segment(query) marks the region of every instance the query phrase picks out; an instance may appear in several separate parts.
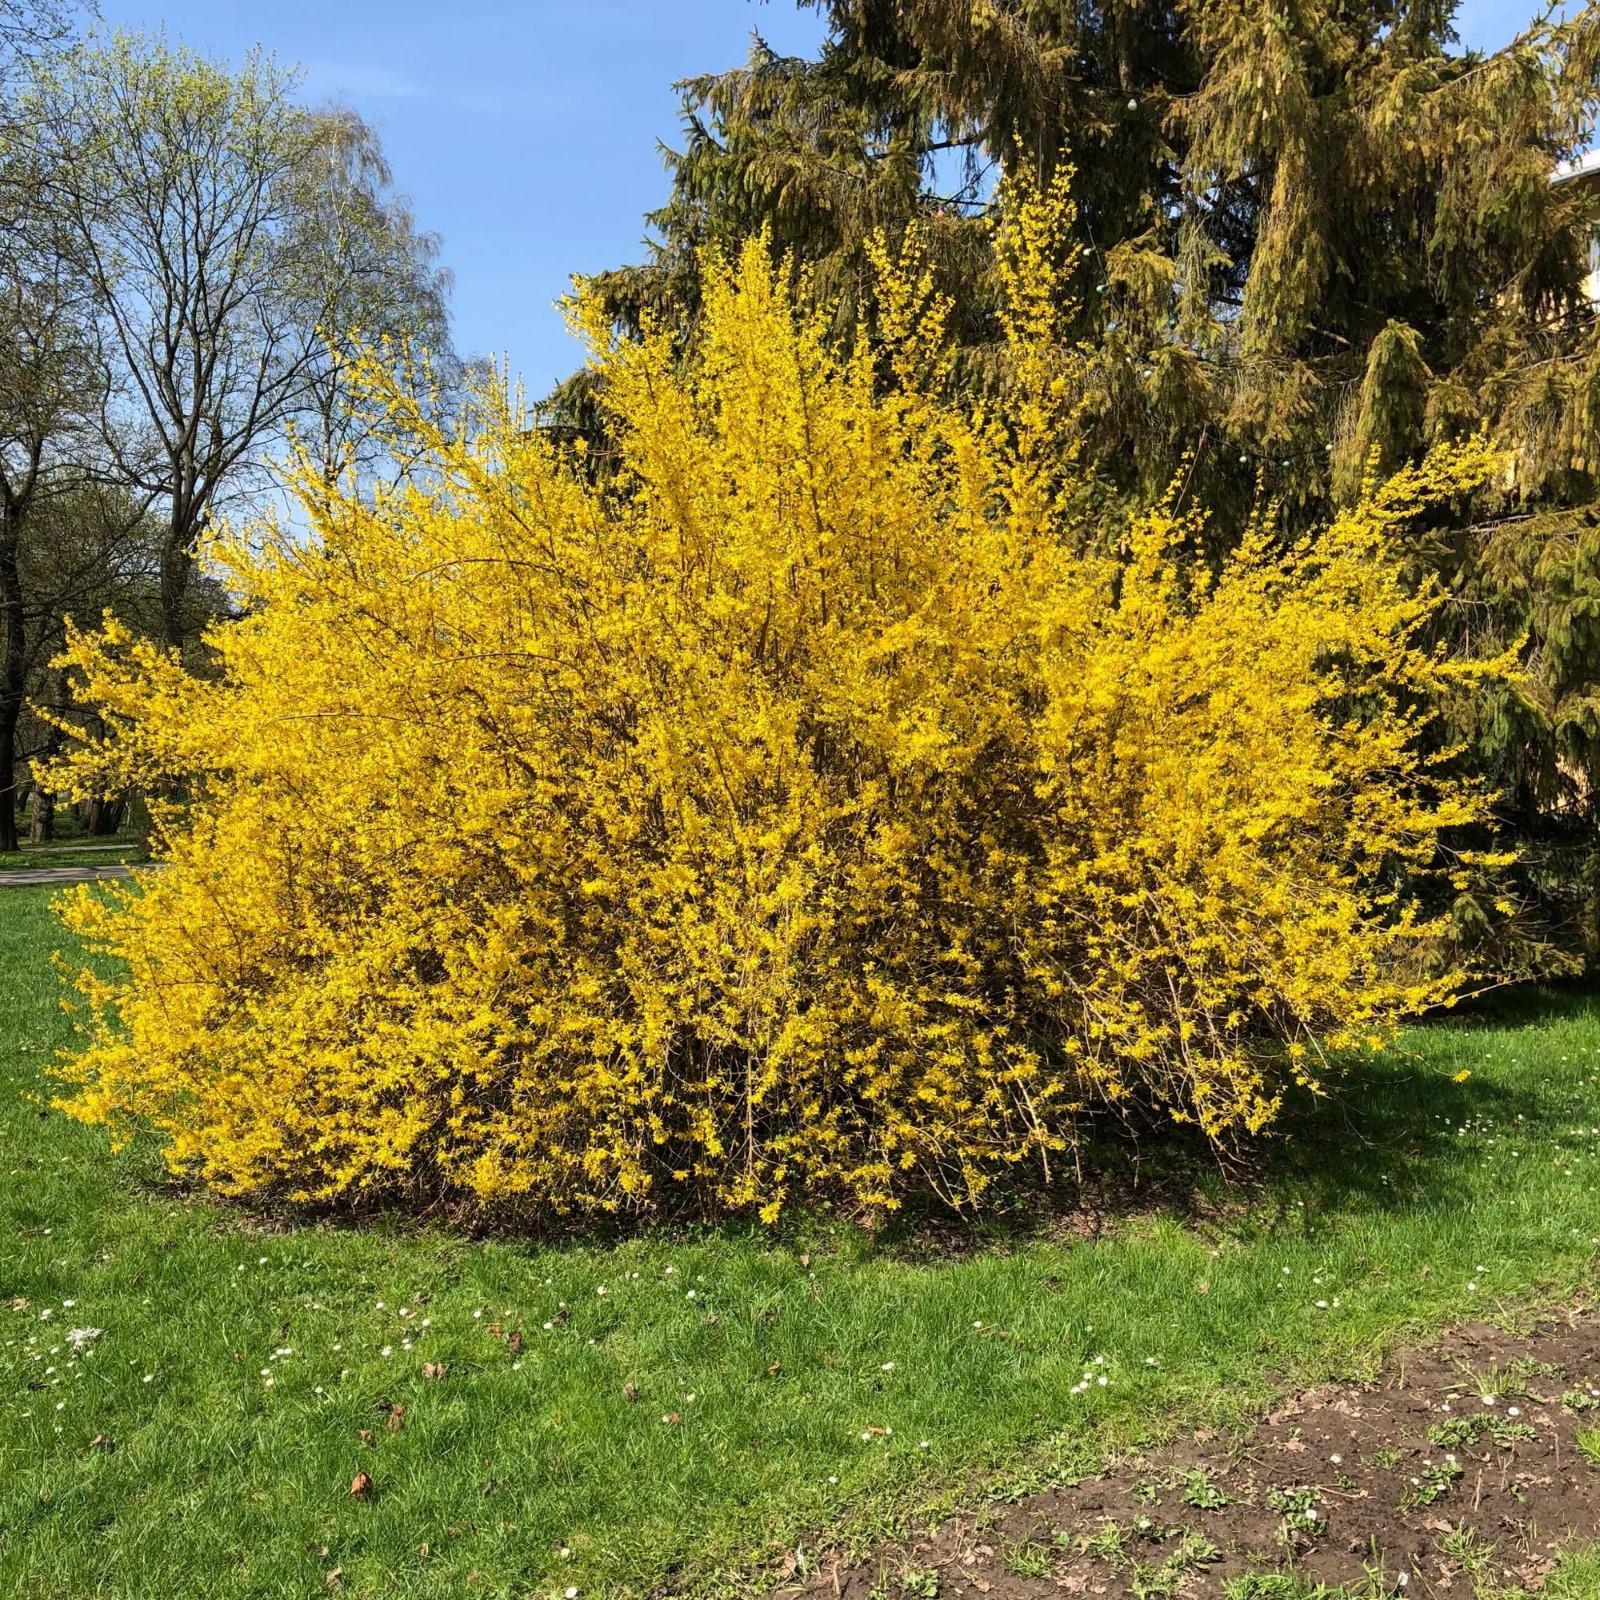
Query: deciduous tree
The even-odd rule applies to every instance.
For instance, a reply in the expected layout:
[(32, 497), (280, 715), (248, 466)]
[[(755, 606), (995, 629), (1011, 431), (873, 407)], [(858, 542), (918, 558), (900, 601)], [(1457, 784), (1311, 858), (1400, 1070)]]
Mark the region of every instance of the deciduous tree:
[(49, 499), (81, 480), (85, 448), (104, 403), (107, 377), (97, 357), (87, 285), (46, 198), (55, 181), (59, 152), (34, 139), (18, 112), (17, 87), (65, 38), (65, 22), (58, 8), (19, 5), (10, 0), (0, 7), (0, 244), (0, 852), (18, 848), (16, 813), (23, 783), (16, 741), (29, 679), (31, 602), (25, 582), (29, 541)]
[[(296, 75), (257, 52), (236, 71), (162, 40), (120, 34), (108, 44), (84, 46), (67, 58), (34, 97), (40, 135), (69, 154), (57, 166), (50, 202), (70, 230), (93, 291), (106, 362), (121, 375), (138, 429), (115, 429), (123, 478), (160, 500), (168, 520), (161, 571), (162, 614), (169, 643), (181, 643), (194, 548), (205, 526), (229, 501), (268, 481), (289, 426), (310, 420), (314, 435), (336, 415), (349, 318), (369, 337), (444, 341), (443, 279), (434, 263), (436, 242), (418, 231), (394, 193), (373, 134), (348, 110), (309, 111), (295, 100)], [(350, 441), (324, 436), (331, 469)]]

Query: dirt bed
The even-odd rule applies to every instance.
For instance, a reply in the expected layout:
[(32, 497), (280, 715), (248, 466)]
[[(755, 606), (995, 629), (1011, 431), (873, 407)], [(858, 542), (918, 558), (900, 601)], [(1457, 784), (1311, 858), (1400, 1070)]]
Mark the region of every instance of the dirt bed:
[(1584, 1310), (1543, 1319), (1520, 1336), (1484, 1326), (1463, 1327), (1432, 1348), (1397, 1355), (1374, 1383), (1328, 1386), (1304, 1393), (1238, 1436), (1201, 1431), (1074, 1486), (949, 1522), (927, 1537), (882, 1549), (854, 1565), (828, 1555), (812, 1572), (805, 1592), (822, 1600), (959, 1600), (970, 1595), (1006, 1600), (1071, 1594), (1267, 1599), (1350, 1583), (1365, 1593), (1472, 1597), (1477, 1588), (1538, 1588), (1562, 1549), (1600, 1537), (1600, 1313)]

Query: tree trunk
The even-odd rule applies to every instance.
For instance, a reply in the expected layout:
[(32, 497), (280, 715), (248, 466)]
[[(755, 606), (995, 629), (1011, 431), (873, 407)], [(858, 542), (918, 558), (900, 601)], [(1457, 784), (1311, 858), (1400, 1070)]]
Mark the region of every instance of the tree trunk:
[(84, 817), (84, 830), (90, 837), (107, 837), (115, 834), (120, 826), (124, 810), (124, 799), (98, 796), (89, 800)]
[[(42, 784), (36, 775), (31, 793), (29, 811), (29, 833), (32, 844), (48, 843), (54, 841), (58, 799), (56, 792)], [(36, 691), (36, 704), (64, 705), (68, 698), (66, 674), (58, 668), (47, 673), (42, 688)], [(61, 752), (65, 736), (59, 727), (50, 726), (34, 762), (36, 774), (41, 765), (53, 762)]]
[(1580, 918), (1580, 929), (1583, 951), (1585, 975), (1590, 978), (1600, 977), (1600, 858), (1592, 858), (1589, 865), (1588, 881), (1585, 885), (1585, 899), (1584, 910)]
[(17, 815), (20, 785), (16, 753), (16, 737), (25, 691), (24, 612), (19, 570), (20, 508), (9, 501), (0, 508), (0, 852), (15, 852), (19, 846)]
[(56, 799), (54, 793), (35, 782), (30, 799), (30, 842), (35, 845), (45, 844), (53, 841), (55, 834), (55, 821)]
[(178, 530), (173, 528), (162, 551), (160, 566), (160, 600), (165, 640), (169, 645), (180, 648), (184, 643), (185, 604), (192, 568), (192, 557), (187, 547), (181, 542)]
[(16, 713), (7, 706), (0, 706), (0, 853), (16, 852), (20, 847), (16, 811), (17, 782), (15, 753)]

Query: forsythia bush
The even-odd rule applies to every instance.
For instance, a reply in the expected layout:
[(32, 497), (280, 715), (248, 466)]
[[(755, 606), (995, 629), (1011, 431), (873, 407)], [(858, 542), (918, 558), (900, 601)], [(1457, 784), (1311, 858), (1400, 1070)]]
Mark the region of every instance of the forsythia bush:
[(1408, 516), (1489, 469), (1479, 445), (1438, 454), (1288, 553), (1257, 532), (1220, 569), (1199, 559), (1200, 524), (1169, 505), (1117, 526), (1073, 475), (1058, 331), (1060, 190), (1014, 204), (1005, 240), (1011, 397), (982, 411), (943, 399), (940, 310), (919, 267), (883, 263), (878, 337), (853, 353), (834, 353), (758, 244), (713, 277), (693, 358), (661, 331), (618, 343), (583, 306), (620, 452), (605, 471), (529, 429), (505, 392), (490, 388), (471, 429), (442, 432), (373, 364), (368, 382), (398, 470), (378, 488), (300, 486), (312, 532), (218, 542), (209, 553), (242, 601), (242, 619), (212, 629), (205, 675), (111, 625), (73, 640), (69, 657), (109, 733), (84, 742), (65, 767), (79, 787), (131, 782), (159, 795), (161, 871), (71, 904), (69, 922), (114, 963), (79, 978), (90, 1005), (69, 1108), (87, 1121), (158, 1129), (172, 1162), (226, 1189), (318, 1198), (442, 1194), (556, 1210), (628, 1211), (681, 1202), (775, 1213), (788, 1196), (824, 1193), (885, 1207), (918, 1185), (968, 1204), (1009, 1164), (1060, 1165), (1095, 1108), (1194, 1121), (1216, 1139), (1264, 1127), (1292, 1083), (1313, 1085), (1325, 1050), (1381, 1039), (1397, 1017), (1449, 994), (1406, 956), (1432, 929), (1402, 888), (1437, 862), (1440, 833), (1483, 807), (1418, 753), (1432, 704), (1464, 672), (1416, 642), (1434, 601), (1405, 588), (1392, 543)]

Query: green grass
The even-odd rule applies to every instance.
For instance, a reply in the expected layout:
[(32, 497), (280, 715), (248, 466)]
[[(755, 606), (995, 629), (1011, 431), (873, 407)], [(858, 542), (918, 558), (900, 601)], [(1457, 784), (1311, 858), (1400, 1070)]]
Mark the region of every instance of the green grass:
[(114, 839), (57, 845), (25, 845), (17, 852), (0, 852), (0, 871), (33, 870), (49, 867), (90, 867), (133, 862), (141, 859), (141, 849), (134, 840)]
[(1295, 1572), (1248, 1574), (1226, 1581), (1224, 1587), (1225, 1600), (1394, 1600), (1395, 1588), (1379, 1575), (1357, 1584), (1332, 1587)]
[[(816, 1220), (775, 1236), (752, 1226), (557, 1243), (472, 1239), (395, 1224), (284, 1227), (179, 1191), (140, 1146), (111, 1157), (103, 1135), (45, 1109), (45, 1066), (70, 1035), (46, 953), (58, 940), (43, 891), (5, 890), (0, 907), (0, 1595), (228, 1600), (245, 1596), (508, 1596), (699, 1587), (822, 1526), (861, 1539), (994, 1474), (1010, 1491), (1082, 1472), (1109, 1451), (1171, 1426), (1246, 1414), (1277, 1385), (1370, 1368), (1380, 1348), (1464, 1314), (1484, 1316), (1589, 1282), (1600, 1232), (1600, 1005), (1552, 996), (1485, 1020), (1419, 1030), (1287, 1132), (1252, 1198), (1191, 1177), (1187, 1214), (1129, 1215), (1093, 1244), (1051, 1238), (1048, 1229), (988, 1228), (980, 1249), (942, 1256), (924, 1235), (878, 1237)], [(74, 1358), (71, 1328), (103, 1330)], [(369, 1498), (347, 1492), (356, 1472), (371, 1474)]]
[[(1408, 1590), (1376, 1566), (1364, 1581), (1332, 1588), (1295, 1572), (1250, 1574), (1225, 1583), (1225, 1600), (1401, 1600)], [(1540, 1592), (1543, 1600), (1600, 1600), (1600, 1547), (1574, 1550), (1563, 1554)], [(1490, 1587), (1475, 1578), (1472, 1584), (1473, 1600), (1534, 1600), (1526, 1590)]]
[[(1564, 1557), (1542, 1591), (1544, 1600), (1600, 1600), (1600, 1546), (1588, 1550), (1572, 1553)], [(1507, 1596), (1504, 1600), (1522, 1600), (1521, 1596)]]

